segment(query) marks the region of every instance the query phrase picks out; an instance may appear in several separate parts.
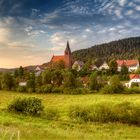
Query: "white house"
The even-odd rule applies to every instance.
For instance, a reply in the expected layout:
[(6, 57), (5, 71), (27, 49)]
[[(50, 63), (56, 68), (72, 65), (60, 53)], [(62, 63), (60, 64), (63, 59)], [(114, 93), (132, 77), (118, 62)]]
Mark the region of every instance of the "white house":
[(27, 85), (27, 82), (19, 82), (19, 86), (23, 87)]
[(105, 70), (109, 69), (109, 67), (107, 63), (105, 62), (99, 67), (99, 71), (100, 70), (106, 69)]
[(123, 65), (127, 67), (129, 72), (136, 71), (139, 67), (139, 61), (137, 60), (118, 60), (116, 61), (118, 65), (118, 71), (121, 71), (121, 69)]
[(83, 68), (84, 64), (84, 62), (80, 61), (75, 61), (73, 65), (72, 64), (72, 69), (74, 69), (78, 71), (79, 71)]
[(40, 75), (43, 71), (44, 69), (40, 66), (36, 66), (34, 70), (35, 74), (36, 77)]
[(131, 87), (133, 83), (135, 83), (139, 84), (140, 87), (140, 75), (138, 74), (130, 74), (129, 77), (130, 77), (130, 81), (126, 83), (125, 84), (126, 87), (130, 88)]

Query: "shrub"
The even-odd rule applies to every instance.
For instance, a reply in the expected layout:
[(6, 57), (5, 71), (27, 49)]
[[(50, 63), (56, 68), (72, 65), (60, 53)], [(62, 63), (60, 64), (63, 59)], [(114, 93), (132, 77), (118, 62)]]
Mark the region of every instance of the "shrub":
[(125, 103), (117, 104), (112, 106), (112, 104), (110, 103), (104, 104), (106, 103), (95, 104), (94, 106), (90, 106), (86, 107), (76, 106), (70, 107), (69, 112), (69, 117), (74, 120), (76, 121), (93, 122), (104, 122), (102, 123), (115, 122), (126, 123), (131, 124), (140, 125), (140, 110), (138, 105), (134, 105), (134, 104), (127, 102), (123, 102)]
[(120, 82), (119, 77), (115, 75), (116, 76), (112, 76), (109, 82), (109, 85), (104, 86), (104, 88), (102, 88), (102, 93), (106, 94), (115, 93), (120, 93), (124, 92), (124, 88), (122, 84)]
[(51, 93), (52, 91), (53, 86), (51, 84), (47, 84), (47, 85), (42, 86), (42, 88), (41, 88), (43, 93)]
[(37, 93), (42, 93), (42, 89), (38, 87), (35, 89), (36, 94)]
[(24, 86), (19, 86), (17, 89), (18, 92), (26, 92), (26, 87)]
[(70, 118), (78, 121), (82, 121), (87, 122), (87, 121), (96, 122), (113, 122), (115, 119), (114, 114), (115, 113), (111, 112), (111, 108), (110, 108), (106, 105), (102, 104), (98, 104), (94, 106), (82, 107), (79, 106), (75, 107), (71, 107), (69, 112), (69, 116)]
[(40, 113), (42, 113), (44, 108), (42, 104), (40, 99), (34, 97), (30, 97), (28, 98), (18, 98), (14, 100), (9, 104), (8, 109), (10, 111), (23, 114), (28, 115), (34, 116), (38, 116), (42, 114)]
[(71, 106), (69, 112), (69, 117), (74, 120), (79, 121), (84, 121), (85, 122), (90, 121), (90, 116), (89, 118), (90, 110), (88, 108), (84, 108), (79, 106)]
[(52, 89), (52, 93), (63, 93), (63, 87), (53, 87)]
[(139, 87), (139, 84), (137, 83), (132, 83), (131, 85), (132, 89), (134, 87)]
[(27, 92), (30, 93), (32, 93), (36, 91), (32, 88), (27, 88)]
[(58, 110), (54, 109), (48, 109), (44, 112), (46, 113), (45, 116), (48, 120), (54, 120), (55, 118), (55, 120), (59, 118), (59, 115)]
[(140, 87), (135, 87), (131, 88), (127, 88), (125, 89), (125, 93), (130, 94), (139, 94), (140, 92)]
[(113, 90), (111, 86), (107, 85), (106, 85), (101, 89), (103, 90), (101, 90), (103, 94), (109, 94), (113, 93)]

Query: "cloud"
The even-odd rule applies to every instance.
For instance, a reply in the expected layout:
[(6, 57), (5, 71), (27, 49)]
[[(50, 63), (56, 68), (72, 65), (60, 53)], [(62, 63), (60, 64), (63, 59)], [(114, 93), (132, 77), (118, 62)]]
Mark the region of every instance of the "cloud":
[(7, 43), (9, 39), (7, 38), (9, 38), (9, 34), (10, 32), (8, 28), (0, 28), (0, 43), (3, 44)]
[(120, 6), (124, 6), (126, 4), (127, 0), (119, 0), (119, 2)]
[(17, 51), (17, 49), (22, 50), (31, 49), (35, 48), (35, 45), (31, 44), (27, 44), (22, 42), (10, 42), (7, 44), (8, 48), (12, 49), (16, 49)]

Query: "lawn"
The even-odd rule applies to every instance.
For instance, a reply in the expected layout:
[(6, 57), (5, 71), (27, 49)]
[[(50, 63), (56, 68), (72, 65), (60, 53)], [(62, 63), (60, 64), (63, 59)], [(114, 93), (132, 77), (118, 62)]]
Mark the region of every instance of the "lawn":
[[(0, 91), (0, 140), (7, 140), (11, 139), (18, 140), (59, 140), (63, 139), (76, 140), (94, 140), (92, 139), (99, 140), (140, 140), (140, 127), (131, 125), (116, 123), (101, 124), (99, 123), (75, 123), (69, 120), (67, 113), (70, 105), (79, 105), (83, 106), (90, 105), (94, 105), (95, 103), (102, 102), (106, 103), (107, 102), (117, 103), (126, 101), (133, 102), (136, 104), (140, 104), (140, 94), (134, 94), (126, 95), (122, 94), (116, 95), (118, 94), (112, 95), (91, 94), (85, 95), (75, 95), (43, 94), (27, 94), (12, 92)], [(42, 99), (43, 104), (45, 107), (45, 109), (50, 108), (58, 109), (61, 115), (60, 119), (56, 121), (54, 120), (51, 121), (44, 118), (26, 117), (22, 115), (19, 115), (8, 113), (2, 110), (6, 108), (10, 101), (17, 97), (28, 97), (30, 96), (34, 96)]]

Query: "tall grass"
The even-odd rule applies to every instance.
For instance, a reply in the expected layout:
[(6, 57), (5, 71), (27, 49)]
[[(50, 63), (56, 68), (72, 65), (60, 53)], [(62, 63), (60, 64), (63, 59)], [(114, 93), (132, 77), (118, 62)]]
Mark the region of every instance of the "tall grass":
[(93, 106), (88, 106), (84, 107), (78, 106), (74, 106), (70, 107), (69, 113), (69, 117), (74, 120), (76, 121), (93, 122), (99, 122), (104, 123), (113, 122), (117, 122), (131, 124), (140, 125), (140, 107), (139, 105), (135, 105), (129, 102), (122, 102), (124, 103), (116, 104), (112, 105), (111, 103), (100, 103), (96, 104)]

